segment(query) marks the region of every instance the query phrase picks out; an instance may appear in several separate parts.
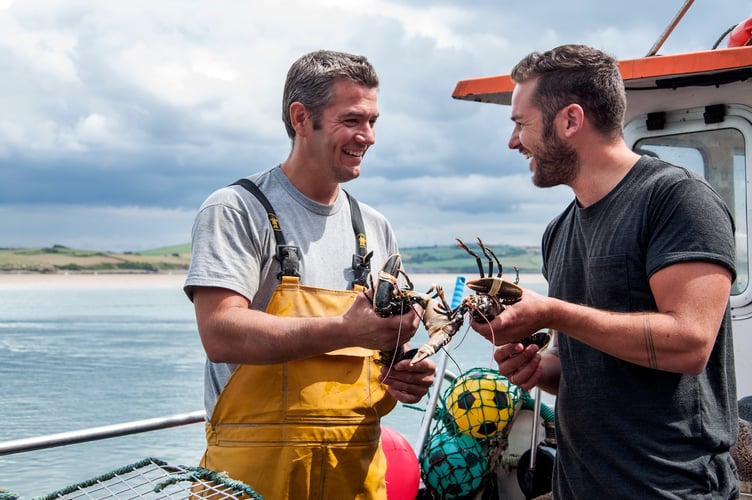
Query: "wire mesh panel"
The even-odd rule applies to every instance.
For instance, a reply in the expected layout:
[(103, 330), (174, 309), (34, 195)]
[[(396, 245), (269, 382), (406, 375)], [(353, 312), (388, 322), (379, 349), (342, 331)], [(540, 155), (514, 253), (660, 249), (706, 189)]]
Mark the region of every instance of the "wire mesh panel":
[(71, 499), (162, 499), (166, 498), (195, 499), (263, 499), (250, 486), (230, 478), (225, 474), (197, 467), (175, 466), (154, 458), (147, 458), (142, 461), (89, 480), (52, 493), (34, 500)]

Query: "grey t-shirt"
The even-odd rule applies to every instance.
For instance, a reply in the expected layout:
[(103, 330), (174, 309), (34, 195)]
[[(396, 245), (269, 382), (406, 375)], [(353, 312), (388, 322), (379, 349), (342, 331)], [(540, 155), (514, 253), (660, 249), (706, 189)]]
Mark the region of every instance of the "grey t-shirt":
[[(588, 346), (560, 332), (559, 343), (562, 371), (556, 407), (557, 453), (554, 491), (557, 499), (584, 498), (673, 498), (725, 498), (736, 489), (733, 463), (727, 451), (735, 439), (737, 424), (736, 391), (730, 313), (728, 307), (705, 371), (695, 377), (642, 367), (616, 358)], [(580, 208), (575, 201), (547, 227), (543, 240), (544, 271), (551, 296), (605, 310), (623, 312), (657, 311), (648, 280), (653, 273), (676, 262), (707, 261), (726, 267), (735, 275), (733, 218), (720, 198), (707, 184), (684, 169), (644, 156), (608, 195), (590, 207)]]
[[(276, 243), (266, 211), (257, 199), (242, 186), (228, 186), (213, 192), (202, 205), (195, 220), (192, 233), (192, 258), (184, 289), (191, 299), (193, 287), (205, 286), (227, 288), (251, 300), (251, 308), (264, 311), (278, 282), (279, 263), (275, 258)], [(249, 177), (267, 197), (276, 213), (287, 244), (299, 246), (301, 255), (301, 285), (332, 289), (351, 289), (354, 276), (352, 261), (357, 248), (347, 196), (341, 191), (333, 205), (325, 205), (311, 200), (295, 188), (278, 166), (264, 172)], [(374, 252), (371, 265), (373, 278), (390, 254), (398, 251), (397, 243), (389, 223), (382, 215), (366, 204), (359, 203), (365, 227), (368, 250)], [(213, 363), (207, 360), (205, 370), (205, 404), (207, 415), (211, 415), (216, 399), (235, 367), (231, 364)]]

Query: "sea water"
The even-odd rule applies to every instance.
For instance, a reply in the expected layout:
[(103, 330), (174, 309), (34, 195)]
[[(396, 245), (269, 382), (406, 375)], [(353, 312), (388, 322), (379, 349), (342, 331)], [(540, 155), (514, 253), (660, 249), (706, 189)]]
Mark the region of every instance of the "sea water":
[[(193, 307), (182, 291), (181, 275), (154, 281), (145, 277), (101, 277), (82, 282), (80, 276), (47, 281), (41, 277), (0, 277), (0, 442), (173, 415), (203, 410), (203, 366), (205, 358), (195, 323)], [(0, 489), (24, 498), (44, 495), (99, 476), (151, 456), (172, 464), (197, 465), (204, 448), (204, 425), (198, 424), (60, 447), (0, 456)], [(448, 346), (447, 369), (455, 375), (474, 367), (494, 367), (491, 344), (474, 332), (463, 327)], [(414, 405), (399, 405), (382, 422), (403, 434), (413, 446), (418, 442), (426, 402)], [(456, 275), (413, 275), (416, 289), (425, 291), (433, 283), (442, 285), (451, 301)], [(413, 345), (426, 341), (424, 329), (416, 334)], [(545, 285), (536, 280), (530, 287), (545, 293)]]

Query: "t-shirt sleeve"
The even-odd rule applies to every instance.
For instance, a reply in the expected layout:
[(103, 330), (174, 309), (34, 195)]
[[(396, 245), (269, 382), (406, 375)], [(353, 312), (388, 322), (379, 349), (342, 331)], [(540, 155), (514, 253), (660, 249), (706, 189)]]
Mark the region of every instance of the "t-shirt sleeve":
[(191, 263), (184, 287), (185, 292), (192, 301), (193, 287), (221, 287), (237, 292), (251, 301), (258, 290), (261, 262), (266, 262), (260, 258), (266, 247), (264, 243), (266, 230), (258, 227), (256, 218), (248, 215), (248, 208), (231, 188), (208, 199), (200, 209), (194, 222), (192, 232)]
[(646, 263), (649, 277), (660, 269), (676, 263), (690, 261), (703, 261), (718, 264), (730, 270), (734, 280), (736, 276), (734, 226), (732, 215), (718, 194), (705, 182), (699, 178), (689, 177), (665, 190), (655, 198), (656, 207), (651, 211), (650, 234)]

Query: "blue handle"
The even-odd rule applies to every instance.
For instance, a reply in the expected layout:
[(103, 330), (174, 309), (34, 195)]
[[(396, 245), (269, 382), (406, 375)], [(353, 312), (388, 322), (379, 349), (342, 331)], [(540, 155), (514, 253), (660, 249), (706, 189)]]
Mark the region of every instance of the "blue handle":
[(463, 276), (457, 276), (455, 283), (454, 291), (451, 303), (451, 308), (455, 308), (459, 306), (462, 300), (466, 278)]

